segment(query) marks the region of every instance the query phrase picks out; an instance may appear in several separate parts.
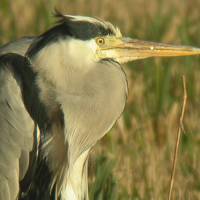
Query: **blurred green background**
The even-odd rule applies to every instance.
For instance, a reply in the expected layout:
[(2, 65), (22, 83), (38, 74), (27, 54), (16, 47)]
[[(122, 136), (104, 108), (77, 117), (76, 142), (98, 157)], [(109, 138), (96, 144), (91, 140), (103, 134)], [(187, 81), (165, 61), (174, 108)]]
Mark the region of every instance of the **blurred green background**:
[[(186, 75), (188, 99), (184, 122), (185, 132), (182, 136), (174, 187), (173, 199), (190, 200), (200, 200), (200, 194), (200, 80), (200, 57), (195, 57), (178, 58), (150, 59), (135, 62), (124, 67), (129, 80), (129, 96), (125, 112), (111, 132), (104, 137), (95, 147), (92, 152), (89, 166), (90, 184), (89, 188), (91, 200), (151, 200), (167, 199), (173, 154), (182, 102), (183, 92), (181, 76)], [(95, 16), (110, 21), (119, 27), (124, 35), (145, 40), (149, 40), (169, 43), (189, 45), (200, 47), (200, 0), (123, 0), (119, 1), (103, 0), (34, 0), (0, 0), (0, 45), (25, 35), (37, 35), (53, 25), (55, 20), (52, 16), (55, 8), (67, 14)]]

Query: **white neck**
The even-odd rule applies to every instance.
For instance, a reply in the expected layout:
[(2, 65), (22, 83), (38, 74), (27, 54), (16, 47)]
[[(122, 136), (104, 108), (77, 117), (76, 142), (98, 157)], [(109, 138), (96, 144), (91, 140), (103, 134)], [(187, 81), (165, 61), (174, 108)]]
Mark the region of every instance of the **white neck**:
[[(84, 41), (76, 41), (77, 45), (73, 46), (73, 42), (61, 40), (55, 44), (51, 44), (40, 52), (34, 59), (34, 66), (36, 71), (40, 73), (37, 83), (41, 91), (40, 96), (41, 100), (52, 107), (53, 103), (59, 103), (61, 109), (64, 115), (64, 120), (65, 128), (59, 131), (52, 130), (57, 137), (60, 132), (60, 139), (56, 143), (56, 137), (52, 138), (53, 146), (49, 145), (49, 149), (47, 148), (46, 156), (53, 165), (52, 170), (56, 175), (53, 184), (57, 184), (58, 188), (58, 192), (61, 196), (62, 200), (88, 200), (87, 175), (87, 158), (90, 148), (109, 131), (124, 109), (127, 91), (127, 84), (125, 75), (121, 68), (117, 63), (111, 62), (96, 62), (90, 58), (94, 58), (94, 52), (90, 49), (93, 49), (92, 42), (85, 45)], [(80, 51), (84, 53), (83, 59), (79, 59), (78, 55)], [(74, 50), (79, 51), (73, 54)], [(60, 162), (57, 161), (60, 156)], [(62, 152), (61, 157), (59, 152)]]
[(61, 193), (61, 200), (87, 200), (88, 198), (88, 192), (87, 173), (87, 168), (88, 156), (89, 150), (87, 150), (77, 159), (75, 163), (71, 168), (72, 169), (69, 168), (66, 174), (67, 174), (67, 177), (66, 182), (62, 188)]

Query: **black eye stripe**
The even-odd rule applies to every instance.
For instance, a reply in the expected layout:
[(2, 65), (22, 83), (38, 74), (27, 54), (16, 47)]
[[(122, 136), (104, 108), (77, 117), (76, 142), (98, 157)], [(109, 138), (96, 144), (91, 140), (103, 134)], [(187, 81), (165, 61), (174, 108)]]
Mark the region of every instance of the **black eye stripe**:
[(57, 25), (47, 31), (40, 36), (39, 35), (39, 39), (35, 41), (29, 49), (27, 53), (28, 56), (31, 57), (33, 56), (39, 51), (47, 45), (60, 39), (68, 37), (71, 37), (82, 40), (87, 40), (98, 37), (109, 35), (115, 35), (114, 31), (110, 28), (103, 25), (99, 23), (93, 23), (86, 21), (73, 21), (67, 18), (66, 19), (59, 22), (61, 23)]

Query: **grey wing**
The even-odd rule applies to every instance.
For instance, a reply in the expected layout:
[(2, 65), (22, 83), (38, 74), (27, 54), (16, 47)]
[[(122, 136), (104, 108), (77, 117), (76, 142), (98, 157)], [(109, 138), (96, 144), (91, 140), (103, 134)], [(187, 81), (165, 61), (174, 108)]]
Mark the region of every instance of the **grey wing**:
[(26, 52), (31, 44), (35, 39), (35, 37), (26, 37), (19, 39), (15, 41), (11, 42), (0, 47), (0, 54), (12, 53), (16, 53), (21, 55), (25, 55)]
[(32, 150), (33, 144), (34, 122), (28, 113), (24, 105), (22, 97), (22, 93), (21, 89), (20, 84), (16, 77), (12, 71), (12, 67), (7, 64), (0, 61), (0, 200), (16, 200), (19, 192), (19, 181), (23, 179), (28, 169), (29, 161), (29, 152)]

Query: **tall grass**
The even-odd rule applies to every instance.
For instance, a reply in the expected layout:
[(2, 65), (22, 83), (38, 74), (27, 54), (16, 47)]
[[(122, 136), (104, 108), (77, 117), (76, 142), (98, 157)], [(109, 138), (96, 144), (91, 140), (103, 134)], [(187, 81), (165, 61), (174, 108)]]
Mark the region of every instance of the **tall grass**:
[[(152, 59), (137, 61), (124, 67), (129, 80), (129, 96), (126, 108), (122, 117), (110, 133), (103, 138), (95, 147), (92, 152), (89, 170), (90, 178), (90, 198), (97, 200), (131, 200), (167, 199), (171, 165), (181, 103), (182, 93), (181, 75), (185, 73), (188, 90), (188, 103), (185, 115), (185, 133), (182, 138), (174, 189), (173, 199), (190, 200), (200, 200), (200, 99), (200, 57), (187, 57), (189, 58)], [(54, 20), (52, 16), (54, 6), (66, 13), (73, 14), (97, 16), (110, 21), (119, 26), (125, 35), (141, 39), (180, 44), (200, 46), (200, 2), (196, 0), (185, 1), (179, 0), (153, 0), (149, 1), (133, 0), (114, 1), (108, 0), (95, 1), (89, 0), (68, 0), (52, 1), (43, 0), (33, 1), (18, 0), (14, 1), (0, 0), (0, 43), (4, 43), (22, 36), (39, 34), (53, 24)]]

